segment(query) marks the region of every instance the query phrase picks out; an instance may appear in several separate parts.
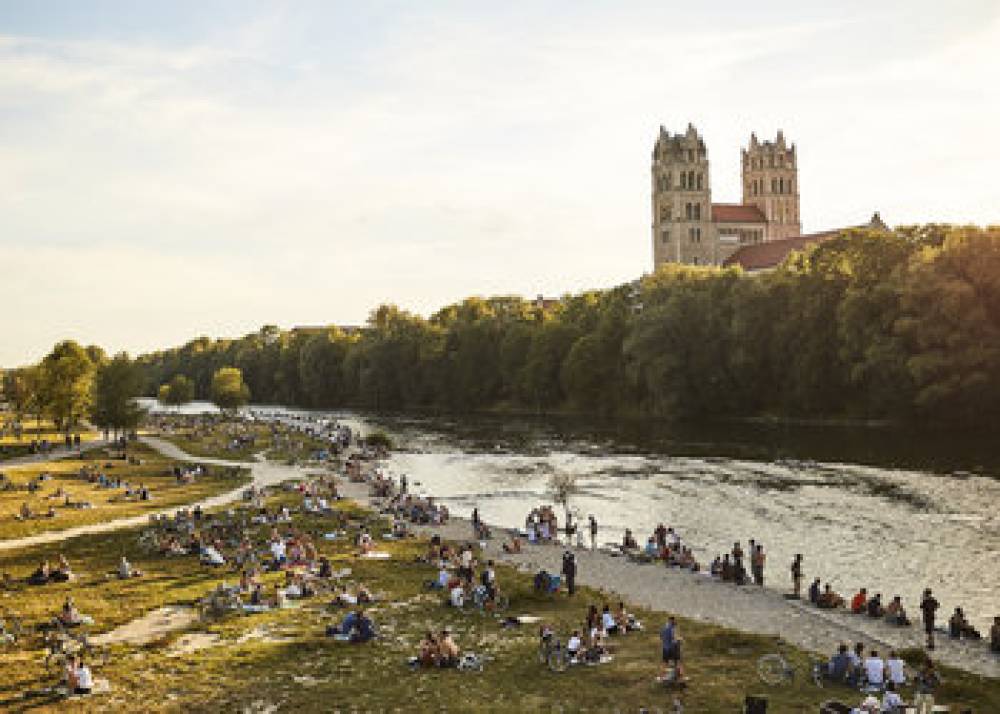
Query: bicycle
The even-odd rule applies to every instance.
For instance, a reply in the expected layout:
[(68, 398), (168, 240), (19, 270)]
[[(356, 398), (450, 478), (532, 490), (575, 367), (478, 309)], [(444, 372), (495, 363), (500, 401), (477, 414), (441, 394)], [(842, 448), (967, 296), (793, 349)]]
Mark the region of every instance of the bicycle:
[[(773, 686), (791, 685), (794, 681), (796, 673), (795, 667), (782, 650), (778, 652), (762, 655), (757, 661), (757, 669), (760, 679), (766, 684)], [(822, 688), (823, 684), (822, 668), (824, 663), (818, 660), (813, 660), (810, 667), (811, 679), (816, 686)]]
[(505, 612), (509, 607), (509, 597), (498, 591), (494, 591), (494, 596), (490, 599), (487, 589), (483, 586), (478, 586), (473, 591), (472, 602), (482, 615), (488, 612)]

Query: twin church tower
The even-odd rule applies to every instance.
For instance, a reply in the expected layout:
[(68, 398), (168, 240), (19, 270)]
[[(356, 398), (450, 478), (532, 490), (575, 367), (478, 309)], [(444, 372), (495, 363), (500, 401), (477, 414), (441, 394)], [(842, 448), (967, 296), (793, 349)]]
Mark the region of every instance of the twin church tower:
[(690, 123), (685, 133), (671, 136), (662, 125), (652, 155), (652, 222), (654, 267), (666, 262), (700, 265), (721, 265), (738, 249), (744, 246), (801, 236), (796, 148), (787, 144), (780, 129), (774, 141), (760, 141), (752, 133), (748, 147), (741, 151), (742, 173), (742, 204), (712, 203), (709, 164), (705, 142)]

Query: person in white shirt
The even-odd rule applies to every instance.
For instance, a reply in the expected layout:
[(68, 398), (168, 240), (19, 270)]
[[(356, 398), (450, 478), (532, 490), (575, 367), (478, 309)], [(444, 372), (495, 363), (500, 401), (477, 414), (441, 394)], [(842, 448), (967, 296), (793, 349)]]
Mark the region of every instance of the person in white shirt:
[(903, 704), (903, 700), (896, 690), (895, 685), (891, 681), (887, 683), (881, 706), (882, 712), (889, 714), (893, 714), (897, 711), (902, 709)]
[(895, 651), (892, 651), (886, 663), (888, 681), (898, 687), (906, 683), (905, 663), (898, 655)]
[(278, 563), (283, 563), (286, 559), (286, 546), (283, 540), (279, 538), (272, 541), (270, 545), (270, 550), (274, 559)]
[(75, 671), (75, 684), (74, 693), (82, 695), (85, 694), (90, 694), (93, 688), (93, 680), (91, 671), (82, 659), (78, 659)]
[(225, 559), (221, 554), (213, 545), (207, 545), (202, 552), (202, 563), (213, 566), (220, 566), (225, 564)]
[(567, 643), (567, 651), (571, 659), (575, 659), (579, 656), (582, 645), (582, 641), (579, 630), (575, 630), (572, 634)]
[(603, 610), (601, 618), (602, 626), (603, 630), (608, 634), (616, 634), (618, 631), (618, 625), (610, 609), (609, 605), (605, 604)]
[(462, 608), (464, 603), (464, 590), (461, 586), (457, 586), (450, 591), (450, 601), (452, 605), (457, 608)]
[(447, 588), (449, 582), (451, 578), (450, 574), (444, 564), (442, 562), (438, 575), (438, 579), (437, 581), (440, 588), (443, 589)]
[(869, 657), (864, 662), (864, 666), (867, 682), (870, 686), (881, 687), (884, 683), (885, 663), (878, 655), (877, 651), (872, 650)]

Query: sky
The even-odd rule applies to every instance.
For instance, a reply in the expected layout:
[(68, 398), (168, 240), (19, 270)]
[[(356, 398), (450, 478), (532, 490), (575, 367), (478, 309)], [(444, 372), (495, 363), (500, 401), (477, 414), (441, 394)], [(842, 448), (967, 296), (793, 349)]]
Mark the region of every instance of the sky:
[(996, 0), (940, 2), (739, 3), (617, 2), (287, 2), (0, 1), (0, 367), (34, 362), (62, 338), (137, 353), (180, 344), (199, 335), (236, 337), (265, 325), (361, 324), (373, 307), (386, 301), (425, 315), (470, 295), (555, 295), (620, 284), (651, 270), (650, 155), (660, 124), (675, 133), (692, 121), (707, 141), (714, 202), (739, 202), (739, 152), (753, 132), (772, 139), (779, 127), (799, 151), (802, 226), (806, 232), (863, 223), (877, 210), (890, 225), (930, 222), (1000, 223), (1000, 4)]

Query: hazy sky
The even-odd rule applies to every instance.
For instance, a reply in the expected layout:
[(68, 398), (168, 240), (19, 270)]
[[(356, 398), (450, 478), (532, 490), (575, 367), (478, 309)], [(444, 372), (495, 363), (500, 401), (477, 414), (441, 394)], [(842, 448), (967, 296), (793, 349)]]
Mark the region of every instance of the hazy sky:
[(34, 361), (62, 337), (137, 352), (181, 343), (197, 335), (237, 336), (263, 325), (356, 324), (379, 302), (390, 301), (422, 313), (472, 294), (554, 294), (621, 283), (650, 269), (649, 159), (659, 124), (677, 132), (694, 121), (709, 145), (714, 201), (738, 201), (739, 150), (753, 131), (766, 138), (780, 127), (799, 148), (803, 223), (807, 231), (860, 223), (878, 209), (888, 222), (1000, 222), (1000, 5), (997, 1), (789, 3), (561, 2), (106, 2), (0, 2), (0, 366)]

